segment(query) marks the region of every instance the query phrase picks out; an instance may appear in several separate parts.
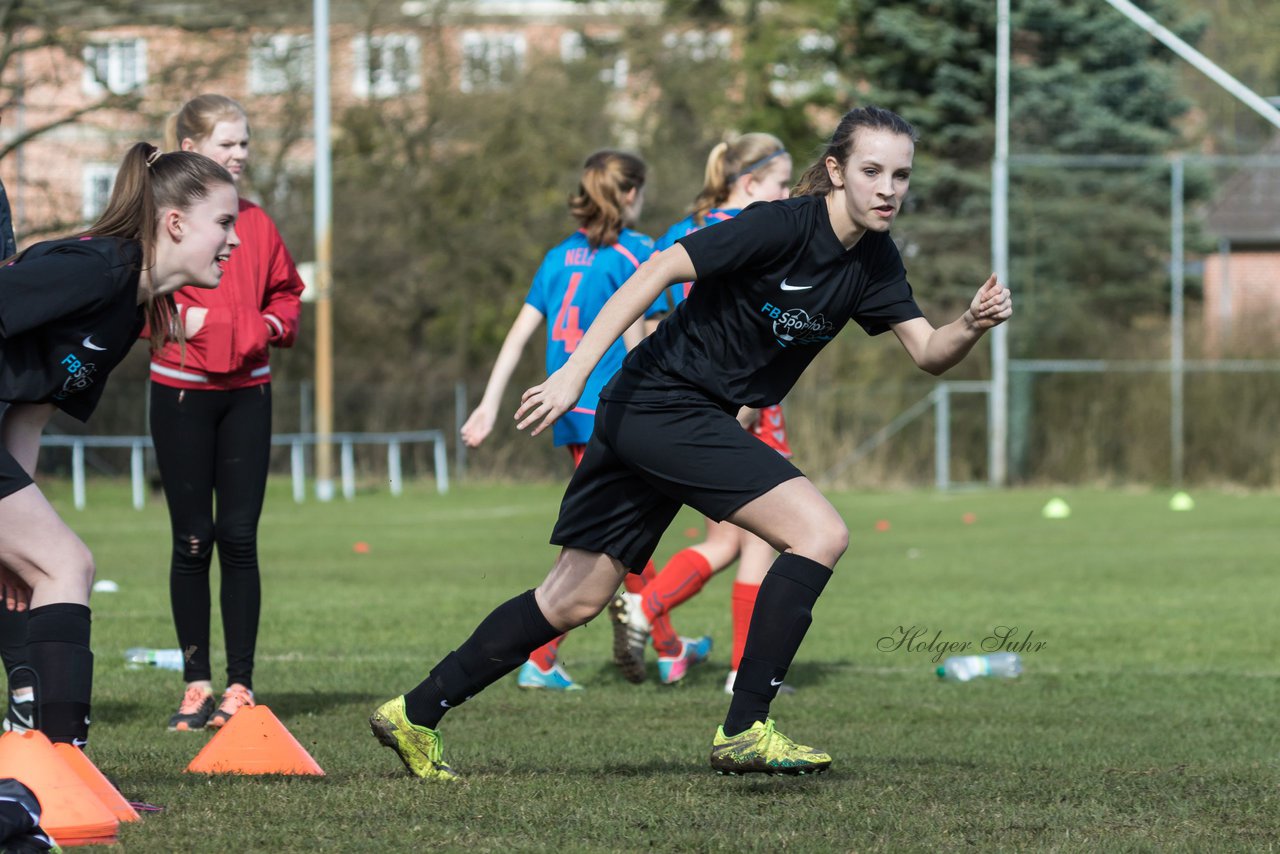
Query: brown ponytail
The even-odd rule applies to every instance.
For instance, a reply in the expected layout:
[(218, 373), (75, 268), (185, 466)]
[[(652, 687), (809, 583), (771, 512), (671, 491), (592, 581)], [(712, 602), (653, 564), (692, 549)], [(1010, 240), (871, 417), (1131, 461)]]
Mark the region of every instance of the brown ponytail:
[(730, 197), (735, 182), (744, 175), (763, 172), (777, 157), (787, 153), (783, 143), (773, 135), (765, 133), (747, 133), (729, 142), (721, 142), (713, 148), (708, 157), (704, 175), (704, 185), (694, 203), (692, 213), (695, 223), (700, 227), (704, 225), (706, 216), (711, 210), (723, 204)]
[(591, 248), (598, 248), (615, 244), (623, 228), (627, 226), (625, 196), (634, 189), (640, 189), (644, 186), (647, 168), (643, 160), (634, 154), (613, 150), (601, 150), (590, 155), (585, 162), (578, 190), (569, 200), (570, 212), (586, 232)]
[[(78, 236), (111, 237), (140, 241), (142, 247), (142, 269), (148, 269), (154, 261), (156, 231), (160, 210), (173, 208), (184, 210), (208, 196), (211, 187), (221, 183), (234, 187), (234, 181), (228, 172), (209, 158), (190, 152), (163, 153), (150, 143), (138, 142), (129, 149), (117, 174), (108, 205), (96, 222)], [(154, 351), (170, 340), (182, 342), (183, 336), (172, 294), (154, 298), (148, 297), (146, 310), (151, 334), (150, 343)]]

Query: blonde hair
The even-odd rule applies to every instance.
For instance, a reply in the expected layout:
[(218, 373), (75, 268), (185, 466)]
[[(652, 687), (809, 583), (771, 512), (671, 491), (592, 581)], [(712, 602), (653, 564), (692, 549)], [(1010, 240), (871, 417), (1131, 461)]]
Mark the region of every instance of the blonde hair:
[(244, 119), (248, 130), (248, 116), (243, 107), (233, 99), (219, 94), (202, 94), (186, 102), (181, 109), (166, 120), (165, 131), (165, 148), (170, 151), (180, 150), (182, 140), (189, 138), (198, 142), (210, 136), (219, 122)]
[(813, 195), (825, 196), (834, 189), (825, 162), (827, 157), (834, 157), (842, 168), (855, 151), (857, 140), (857, 131), (861, 128), (887, 131), (908, 137), (914, 142), (918, 140), (917, 132), (911, 124), (893, 111), (873, 106), (852, 109), (844, 115), (818, 160), (803, 173), (792, 191), (792, 196)]
[(643, 188), (646, 178), (647, 166), (641, 158), (631, 153), (606, 149), (591, 154), (584, 164), (578, 190), (569, 199), (570, 212), (586, 232), (590, 247), (598, 248), (616, 243), (623, 228), (628, 226), (625, 196), (631, 191)]
[(758, 175), (763, 173), (776, 158), (787, 153), (785, 147), (777, 137), (766, 133), (746, 133), (728, 142), (721, 142), (713, 148), (708, 157), (705, 170), (703, 188), (695, 200), (692, 213), (695, 223), (699, 226), (704, 225), (706, 216), (711, 210), (723, 204), (729, 197), (738, 178), (748, 174)]
[[(173, 208), (183, 210), (208, 197), (210, 189), (221, 182), (234, 188), (234, 181), (227, 171), (208, 157), (192, 152), (162, 152), (151, 143), (137, 142), (128, 150), (117, 174), (108, 204), (98, 219), (85, 231), (75, 236), (111, 237), (139, 241), (142, 246), (142, 269), (146, 269), (154, 262), (156, 233), (160, 211)], [(172, 293), (159, 297), (148, 297), (146, 309), (152, 350), (158, 349), (170, 340), (182, 343), (183, 335)]]

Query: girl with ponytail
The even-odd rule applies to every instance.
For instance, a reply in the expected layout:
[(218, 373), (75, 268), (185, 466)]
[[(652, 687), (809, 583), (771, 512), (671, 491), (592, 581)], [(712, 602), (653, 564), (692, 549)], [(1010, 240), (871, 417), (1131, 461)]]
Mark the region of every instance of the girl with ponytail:
[[(87, 739), (92, 678), (89, 595), (95, 571), (88, 549), (60, 518), (33, 481), (42, 429), (56, 408), (84, 422), (97, 406), (108, 376), (132, 346), (149, 319), (153, 349), (181, 338), (171, 295), (182, 286), (215, 289), (238, 238), (235, 228), (239, 211), (233, 181), (225, 168), (193, 152), (164, 154), (148, 143), (137, 143), (126, 154), (105, 212), (87, 231), (73, 237), (34, 244), (0, 266), (0, 401), (8, 404), (0, 431), (0, 589), (8, 612), (26, 611), (27, 641), (22, 669), (34, 674), (34, 700), (22, 723), (42, 730), (52, 741), (83, 745)], [(11, 715), (8, 728), (20, 728)]]
[[(725, 691), (731, 692), (759, 587), (776, 554), (766, 541), (737, 526), (707, 517), (705, 540), (676, 553), (640, 593), (624, 592), (609, 605), (615, 638), (615, 662), (625, 674), (642, 662), (651, 625), (700, 591), (712, 576), (739, 560), (731, 601), (733, 644)], [(663, 251), (703, 227), (728, 220), (756, 202), (775, 202), (789, 197), (793, 161), (780, 140), (768, 133), (747, 133), (714, 146), (708, 157), (703, 186), (688, 217), (672, 226), (656, 244)], [(781, 403), (760, 409), (742, 408), (737, 417), (747, 431), (785, 457), (791, 458)], [(705, 660), (710, 645), (677, 645), (663, 649), (654, 637), (661, 680), (670, 685), (685, 677), (690, 666)], [(668, 314), (687, 298), (692, 281), (668, 287), (646, 316), (652, 318)]]
[[(506, 386), (530, 337), (546, 322), (546, 370), (549, 375), (566, 362), (603, 304), (653, 251), (651, 239), (631, 229), (642, 209), (647, 166), (638, 156), (616, 150), (601, 150), (586, 158), (576, 192), (569, 199), (569, 211), (580, 227), (547, 253), (533, 280), (532, 287), (501, 348), (480, 403), (461, 428), (462, 440), (470, 447), (478, 447), (492, 431)], [(591, 376), (582, 399), (553, 429), (554, 445), (567, 447), (576, 467), (593, 429), (597, 393), (616, 371), (628, 349), (638, 343), (643, 331), (637, 322), (612, 343)], [(517, 681), (521, 687), (571, 691), (578, 688), (557, 657), (562, 634), (535, 649), (522, 666)], [(654, 631), (679, 645), (680, 641), (667, 621), (658, 625)], [(631, 576), (636, 590), (641, 588), (643, 571), (653, 577), (652, 563), (642, 563), (642, 574)], [(628, 675), (634, 682), (644, 678), (643, 668)]]
[(734, 217), (687, 235), (643, 264), (602, 308), (566, 363), (543, 382), (525, 391), (514, 420), (536, 436), (575, 407), (601, 357), (621, 334), (635, 324), (669, 285), (697, 280), (687, 299), (629, 354), (615, 376), (601, 392), (594, 431), (566, 492), (550, 541), (563, 547), (543, 583), (498, 605), (416, 688), (383, 704), (371, 717), (372, 730), (416, 776), (452, 781), (458, 775), (444, 760), (438, 723), (451, 708), (470, 700), (544, 642), (595, 617), (609, 605), (626, 573), (646, 562), (683, 504), (750, 531), (780, 551), (760, 587), (727, 714), (711, 738), (710, 765), (721, 774), (808, 774), (826, 771), (832, 756), (779, 733), (769, 711), (813, 619), (813, 608), (849, 543), (849, 531), (836, 509), (792, 463), (745, 432), (735, 417), (742, 407), (762, 408), (780, 402), (824, 345), (852, 320), (871, 335), (892, 331), (914, 364), (936, 376), (959, 363), (986, 331), (1012, 316), (1011, 295), (993, 276), (981, 286), (960, 318), (935, 328), (918, 307), (889, 229), (909, 187), (915, 135), (901, 117), (870, 107), (847, 113), (819, 164), (829, 185), (797, 197), (752, 205)]
[[(242, 246), (227, 267), (223, 283), (216, 292), (186, 287), (174, 295), (187, 346), (170, 345), (154, 352), (151, 360), (150, 425), (171, 525), (169, 549), (170, 597), (178, 644), (184, 653), (184, 693), (167, 726), (171, 732), (221, 727), (241, 708), (254, 705), (253, 675), (261, 596), (257, 535), (265, 491), (271, 439), (270, 349), (292, 347), (298, 333), (302, 282), (274, 221), (257, 205), (243, 198), (238, 201)], [(243, 177), (249, 154), (250, 131), (246, 113), (236, 101), (218, 94), (203, 94), (189, 101), (167, 122), (166, 147), (204, 154), (225, 167), (237, 184)], [(210, 657), (211, 565), (215, 544), (221, 569), (220, 601), (226, 653), (226, 688), (215, 704)]]

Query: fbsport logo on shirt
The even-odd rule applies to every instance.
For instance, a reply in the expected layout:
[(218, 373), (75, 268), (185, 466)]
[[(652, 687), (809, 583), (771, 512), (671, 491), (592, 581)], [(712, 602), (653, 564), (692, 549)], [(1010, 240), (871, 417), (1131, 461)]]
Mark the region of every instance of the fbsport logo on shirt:
[(83, 391), (92, 384), (96, 370), (96, 365), (92, 363), (85, 363), (73, 354), (68, 354), (59, 363), (66, 368), (69, 375), (65, 381), (61, 391), (54, 396), (55, 399), (61, 400), (72, 394)]
[(834, 326), (820, 313), (810, 316), (804, 309), (796, 308), (783, 309), (766, 301), (760, 311), (773, 320), (773, 333), (780, 346), (810, 345), (828, 341), (834, 336), (830, 334)]

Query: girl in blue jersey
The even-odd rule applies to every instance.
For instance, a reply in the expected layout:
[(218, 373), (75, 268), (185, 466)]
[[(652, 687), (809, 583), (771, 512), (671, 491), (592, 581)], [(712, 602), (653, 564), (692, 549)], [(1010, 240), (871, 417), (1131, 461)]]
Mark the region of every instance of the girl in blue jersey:
[[(546, 370), (549, 376), (565, 364), (606, 301), (654, 251), (652, 239), (631, 229), (642, 210), (646, 165), (638, 156), (619, 151), (601, 150), (586, 159), (577, 193), (570, 198), (568, 208), (581, 227), (547, 253), (535, 276), (526, 300), (505, 338), (480, 403), (461, 428), (462, 440), (470, 447), (478, 447), (491, 432), (506, 387), (528, 340), (547, 321)], [(578, 404), (553, 426), (554, 445), (567, 447), (576, 466), (591, 435), (599, 390), (614, 376), (627, 351), (638, 343), (644, 332), (637, 321), (610, 345), (592, 372)], [(534, 651), (518, 673), (520, 687), (571, 690), (579, 689), (557, 658), (562, 634)], [(678, 654), (685, 645), (666, 621), (654, 624), (653, 635)], [(644, 584), (639, 577), (629, 583), (637, 590)], [(690, 651), (699, 649), (700, 642), (689, 642)], [(651, 564), (646, 567), (647, 577), (655, 575)], [(643, 678), (643, 661), (638, 674)]]
[(84, 235), (32, 245), (0, 267), (0, 401), (7, 402), (0, 439), (0, 598), (10, 611), (28, 606), (25, 662), (35, 674), (35, 709), (25, 725), (36, 724), (50, 740), (84, 745), (88, 732), (93, 663), (90, 647), (90, 593), (95, 567), (89, 550), (61, 519), (33, 481), (42, 429), (56, 409), (84, 422), (99, 403), (108, 375), (133, 346), (146, 321), (150, 322), (153, 350), (182, 333), (177, 327), (172, 293), (184, 286), (215, 288), (237, 238), (238, 200), (230, 173), (210, 159), (188, 151), (165, 154), (147, 143), (136, 143), (125, 156), (105, 212)]
[(780, 551), (760, 589), (727, 715), (711, 740), (710, 765), (721, 773), (805, 774), (826, 771), (832, 756), (786, 738), (774, 725), (769, 709), (812, 621), (813, 608), (849, 543), (849, 531), (835, 508), (793, 464), (742, 429), (735, 417), (742, 406), (760, 408), (780, 402), (821, 349), (846, 326), (856, 325), (872, 336), (892, 331), (913, 364), (936, 376), (959, 364), (987, 330), (1012, 316), (1011, 294), (991, 275), (958, 318), (937, 328), (922, 315), (889, 229), (908, 191), (914, 156), (915, 129), (893, 112), (866, 106), (844, 115), (820, 159), (804, 173), (791, 199), (753, 205), (732, 219), (689, 235), (643, 264), (608, 302), (563, 368), (523, 394), (516, 427), (538, 434), (575, 406), (598, 359), (673, 283), (697, 281), (687, 300), (632, 352), (600, 396), (595, 431), (568, 487), (550, 540), (563, 548), (543, 582), (497, 606), (416, 688), (381, 705), (370, 719), (371, 730), (416, 776), (449, 781), (458, 776), (444, 759), (438, 724), (445, 714), (518, 666), (533, 648), (599, 614), (614, 599), (620, 579), (650, 556), (683, 503), (751, 531)]
[[(769, 543), (729, 522), (719, 522), (707, 517), (705, 540), (676, 553), (639, 594), (627, 592), (615, 599), (610, 608), (618, 665), (625, 669), (638, 659), (642, 661), (649, 625), (700, 591), (712, 575), (740, 560), (732, 594), (733, 644), (727, 690), (731, 690), (741, 656), (756, 596), (775, 554)], [(670, 248), (680, 239), (710, 225), (729, 220), (750, 204), (789, 198), (793, 163), (782, 142), (770, 133), (748, 133), (714, 147), (707, 159), (703, 187), (689, 216), (669, 228), (656, 244), (659, 251)], [(744, 427), (784, 456), (790, 457), (781, 405), (761, 409), (742, 408), (738, 418)], [(687, 298), (692, 281), (667, 287), (647, 314), (647, 318), (669, 314)], [(689, 659), (659, 659), (659, 676), (666, 685), (676, 683), (688, 673)]]

